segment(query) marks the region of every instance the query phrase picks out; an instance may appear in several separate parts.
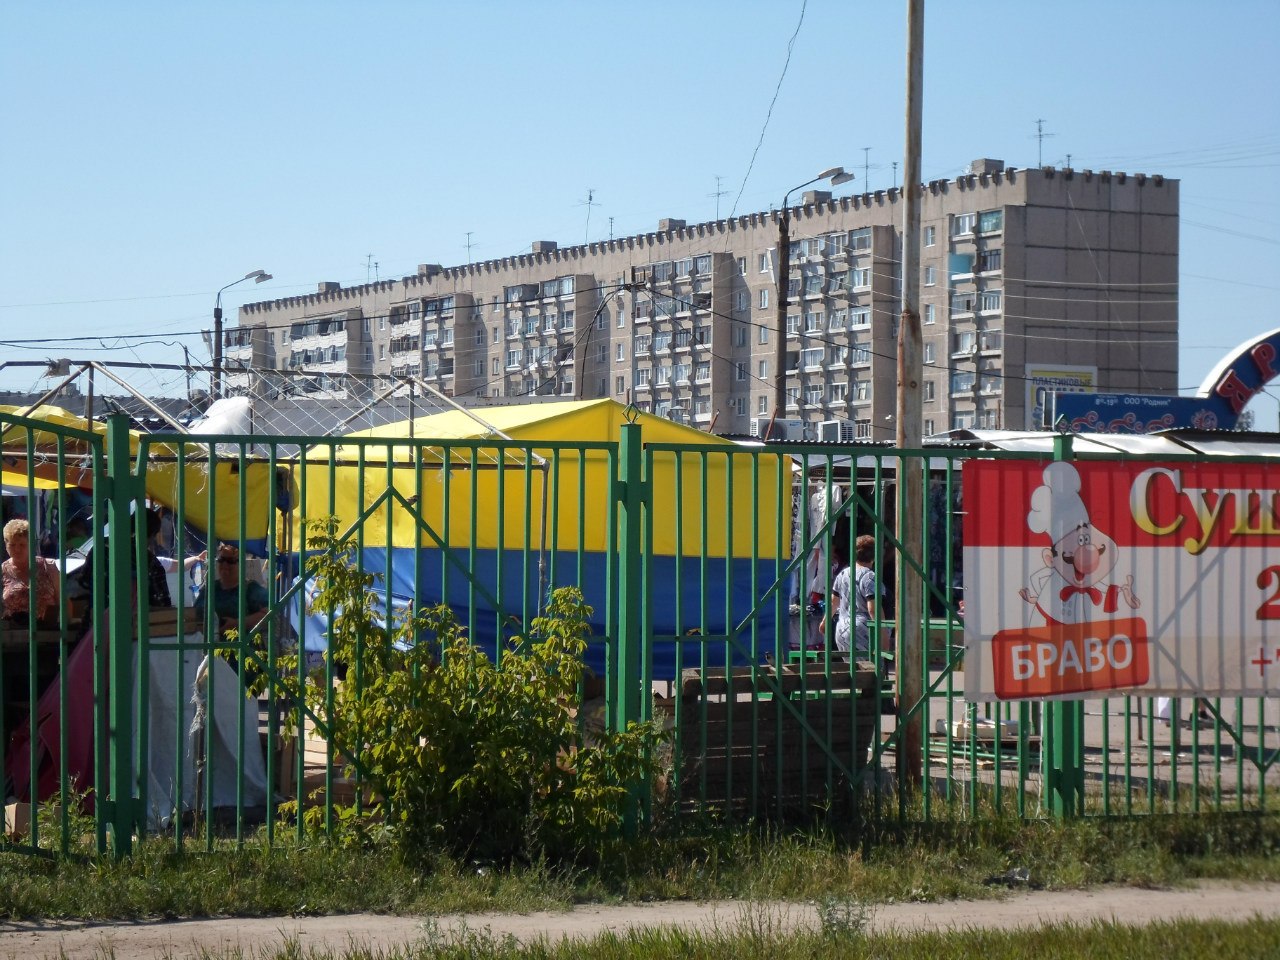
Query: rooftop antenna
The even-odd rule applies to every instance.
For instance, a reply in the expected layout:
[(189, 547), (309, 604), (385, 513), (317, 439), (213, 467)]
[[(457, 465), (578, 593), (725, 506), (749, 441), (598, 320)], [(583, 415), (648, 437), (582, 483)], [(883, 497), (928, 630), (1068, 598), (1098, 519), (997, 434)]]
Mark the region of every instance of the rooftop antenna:
[(709, 196), (714, 197), (716, 202), (716, 220), (720, 220), (720, 198), (728, 195), (728, 191), (721, 190), (721, 184), (724, 177), (720, 175), (715, 175), (716, 187), (716, 191)]
[(894, 159), (891, 163), (893, 174), (893, 187), (895, 191), (898, 185), (897, 180), (897, 173), (898, 161)]
[(594, 200), (594, 188), (588, 188), (588, 195), (585, 201), (580, 201), (578, 205), (584, 205), (587, 207), (586, 225), (584, 232), (584, 243), (589, 242), (589, 227), (591, 211), (592, 207), (598, 205)]
[(1037, 132), (1035, 136), (1038, 141), (1038, 167), (1043, 167), (1043, 143), (1044, 139), (1055, 136), (1057, 134), (1049, 133), (1045, 133), (1043, 130), (1044, 119), (1037, 119), (1035, 122), (1037, 126)]
[(868, 176), (869, 170), (869, 153), (872, 147), (863, 147), (864, 155), (864, 174), (863, 189), (869, 192), (870, 188)]
[(466, 237), (467, 265), (470, 266), (472, 262), (471, 253), (472, 249), (475, 245), (472, 241), (473, 231), (466, 231)]
[(370, 283), (372, 279), (373, 267), (373, 254), (369, 253), (366, 258), (366, 284)]
[(614, 217), (610, 216), (609, 219), (609, 238), (611, 242), (614, 238)]

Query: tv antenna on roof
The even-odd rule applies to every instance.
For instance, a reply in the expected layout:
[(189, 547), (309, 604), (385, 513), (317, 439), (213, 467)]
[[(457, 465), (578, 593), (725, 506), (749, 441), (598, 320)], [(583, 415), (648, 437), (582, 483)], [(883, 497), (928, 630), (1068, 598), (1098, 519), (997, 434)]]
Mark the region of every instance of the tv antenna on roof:
[(583, 205), (587, 206), (586, 226), (584, 230), (584, 243), (589, 242), (589, 228), (591, 208), (600, 204), (594, 203), (594, 188), (588, 188), (588, 195), (585, 201), (580, 201), (578, 205)]
[(1035, 122), (1037, 126), (1037, 132), (1035, 136), (1038, 141), (1038, 167), (1043, 167), (1043, 143), (1044, 139), (1055, 136), (1057, 134), (1049, 133), (1045, 133), (1043, 129), (1044, 119), (1037, 119)]

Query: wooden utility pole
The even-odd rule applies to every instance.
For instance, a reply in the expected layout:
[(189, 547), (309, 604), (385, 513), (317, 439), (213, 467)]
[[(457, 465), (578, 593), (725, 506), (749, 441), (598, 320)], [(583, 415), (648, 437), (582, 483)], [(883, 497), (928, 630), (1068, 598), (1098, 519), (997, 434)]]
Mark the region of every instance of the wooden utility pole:
[[(897, 340), (897, 423), (896, 444), (900, 451), (922, 449), (922, 335), (919, 304), (920, 277), (922, 100), (924, 0), (908, 0), (907, 101), (903, 196), (902, 263), (902, 307)], [(923, 780), (923, 714), (920, 703), (925, 688), (923, 646), (923, 583), (907, 559), (914, 558), (923, 566), (923, 464), (917, 458), (899, 457), (897, 480), (902, 487), (896, 521), (897, 536), (902, 548), (896, 564), (897, 689), (899, 716), (897, 766), (900, 790), (917, 788)]]

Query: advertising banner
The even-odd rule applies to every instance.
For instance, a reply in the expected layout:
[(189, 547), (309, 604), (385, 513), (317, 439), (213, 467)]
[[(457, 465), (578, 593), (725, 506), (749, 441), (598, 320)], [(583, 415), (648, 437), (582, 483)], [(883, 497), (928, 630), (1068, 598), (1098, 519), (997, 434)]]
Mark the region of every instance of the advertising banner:
[(1212, 402), (1203, 398), (1127, 394), (1057, 393), (1053, 407), (1056, 428), (1073, 432), (1126, 433), (1140, 434), (1180, 428), (1212, 430), (1234, 425), (1236, 418), (1232, 416), (1230, 425), (1221, 423)]
[(963, 467), (964, 501), (965, 697), (973, 701), (1094, 698), (1130, 693), (1145, 695), (1271, 696), (1280, 691), (1280, 470), (1266, 464), (1121, 462), (973, 461)]
[(1098, 371), (1096, 366), (1027, 364), (1025, 368), (1026, 408), (1026, 429), (1051, 429), (1056, 418), (1053, 403), (1055, 395), (1066, 393), (1092, 393), (1097, 389)]

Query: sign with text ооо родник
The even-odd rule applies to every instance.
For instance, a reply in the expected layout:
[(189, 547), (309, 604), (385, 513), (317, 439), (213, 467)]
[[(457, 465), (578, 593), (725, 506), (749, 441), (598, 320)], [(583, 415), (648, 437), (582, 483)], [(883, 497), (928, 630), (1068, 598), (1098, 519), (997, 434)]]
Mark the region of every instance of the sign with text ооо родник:
[(1077, 699), (1121, 694), (1259, 696), (1280, 693), (1280, 473), (1273, 465), (1237, 463), (973, 461), (963, 467), (964, 505), (965, 697), (977, 701), (1035, 698)]

